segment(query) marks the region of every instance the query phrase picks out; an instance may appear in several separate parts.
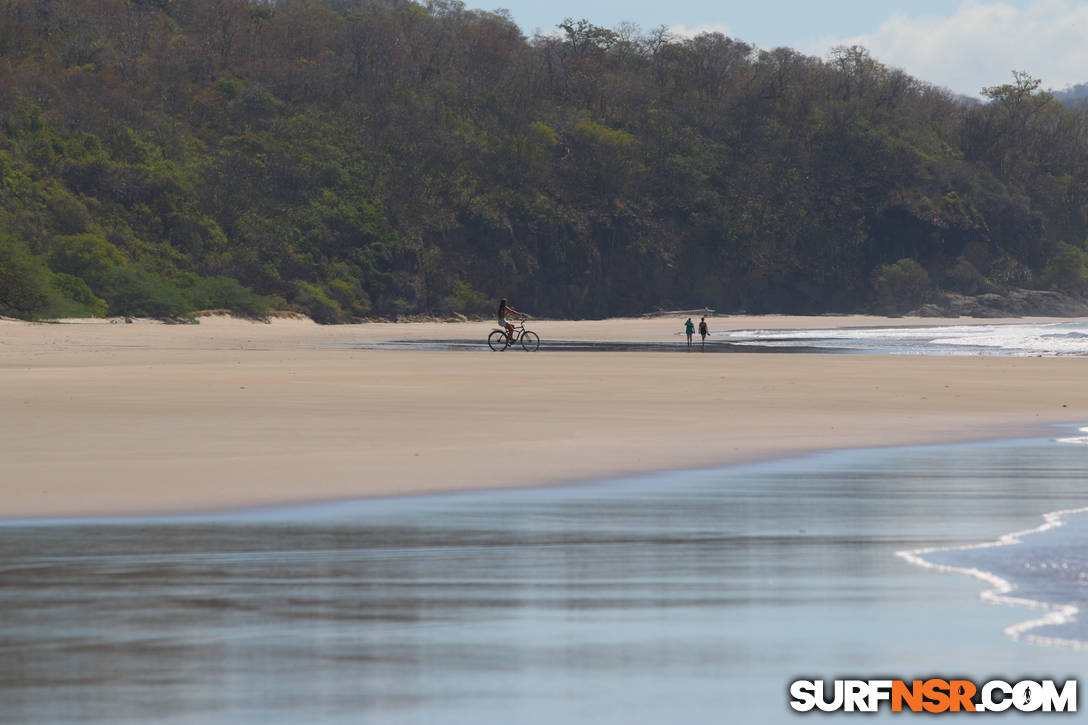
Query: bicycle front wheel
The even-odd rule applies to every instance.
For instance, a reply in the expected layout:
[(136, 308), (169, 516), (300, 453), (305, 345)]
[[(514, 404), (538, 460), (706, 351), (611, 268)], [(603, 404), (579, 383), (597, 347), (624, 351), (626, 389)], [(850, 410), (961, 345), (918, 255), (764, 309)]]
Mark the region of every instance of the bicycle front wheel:
[(506, 349), (507, 345), (507, 336), (505, 332), (496, 329), (495, 331), (491, 332), (488, 338), (488, 346), (494, 351), (502, 351)]
[(540, 340), (539, 336), (535, 332), (529, 331), (525, 331), (522, 335), (520, 339), (523, 349), (530, 352), (535, 351), (539, 348)]

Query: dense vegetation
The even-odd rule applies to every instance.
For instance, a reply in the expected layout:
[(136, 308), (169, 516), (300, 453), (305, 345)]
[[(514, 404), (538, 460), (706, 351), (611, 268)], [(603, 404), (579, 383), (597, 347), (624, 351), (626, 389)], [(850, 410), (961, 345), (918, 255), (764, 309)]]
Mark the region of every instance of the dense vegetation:
[(468, 11), (456, 0), (276, 0), (0, 0), (0, 313), (12, 315), (145, 314), (176, 318), (199, 308), (225, 307), (260, 317), (271, 307), (292, 307), (328, 323), (371, 314), (489, 312), (500, 295), (539, 314), (598, 317), (675, 306), (791, 312), (907, 308), (941, 289), (970, 294), (1028, 286), (1088, 294), (1088, 128), (1085, 115), (1063, 106), (1026, 74), (984, 91), (988, 104), (972, 104), (875, 61), (863, 48), (840, 48), (821, 61), (784, 48), (763, 51), (715, 33), (689, 39), (565, 20), (554, 35), (529, 39), (503, 14)]

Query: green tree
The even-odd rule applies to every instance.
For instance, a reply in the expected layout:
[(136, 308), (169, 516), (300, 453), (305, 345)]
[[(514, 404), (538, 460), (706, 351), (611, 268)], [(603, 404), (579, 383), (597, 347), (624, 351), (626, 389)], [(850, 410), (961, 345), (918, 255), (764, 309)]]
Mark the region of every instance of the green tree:
[(186, 318), (193, 312), (192, 306), (176, 288), (164, 280), (143, 270), (132, 267), (117, 267), (107, 270), (101, 277), (97, 291), (107, 302), (110, 315), (143, 316), (165, 319), (175, 319)]
[(1063, 242), (1058, 244), (1056, 253), (1049, 260), (1039, 279), (1040, 284), (1051, 289), (1069, 293), (1080, 296), (1088, 296), (1088, 254), (1085, 250)]
[(904, 258), (893, 264), (883, 265), (874, 270), (872, 288), (875, 304), (880, 311), (892, 313), (902, 313), (913, 309), (925, 302), (932, 289), (931, 277), (918, 262), (912, 259)]
[(25, 245), (5, 235), (0, 234), (0, 314), (29, 319), (33, 318), (44, 312), (48, 304), (50, 291), (49, 272), (40, 259), (30, 254)]

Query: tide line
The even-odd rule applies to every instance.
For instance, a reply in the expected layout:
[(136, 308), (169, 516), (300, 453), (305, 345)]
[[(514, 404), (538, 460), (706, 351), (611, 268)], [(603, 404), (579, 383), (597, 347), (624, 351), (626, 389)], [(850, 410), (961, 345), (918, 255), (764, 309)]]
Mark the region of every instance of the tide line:
[(991, 587), (980, 594), (982, 599), (993, 603), (1049, 610), (1044, 615), (1006, 627), (1002, 632), (1010, 638), (1047, 646), (1059, 646), (1077, 649), (1088, 649), (1088, 642), (1075, 639), (1043, 636), (1029, 633), (1040, 627), (1068, 623), (1076, 617), (1079, 608), (1071, 604), (1053, 604), (1010, 594), (1015, 588), (1011, 582), (991, 572), (972, 567), (959, 567), (931, 562), (922, 557), (928, 554), (939, 552), (972, 550), (1020, 544), (1023, 537), (1044, 532), (1065, 525), (1064, 518), (1071, 515), (1088, 513), (1088, 507), (1049, 512), (1043, 515), (1044, 523), (1030, 529), (1006, 534), (993, 541), (954, 547), (936, 547), (898, 551), (896, 555), (913, 564), (937, 571), (970, 575), (987, 583)]

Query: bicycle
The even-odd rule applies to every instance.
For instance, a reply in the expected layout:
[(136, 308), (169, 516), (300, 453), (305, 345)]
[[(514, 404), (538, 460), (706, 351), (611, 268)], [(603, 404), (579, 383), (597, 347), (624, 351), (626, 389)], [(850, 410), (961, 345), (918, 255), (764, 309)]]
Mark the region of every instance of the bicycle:
[(524, 318), (513, 330), (512, 337), (508, 337), (505, 329), (496, 328), (488, 335), (488, 344), (492, 351), (504, 351), (509, 347), (519, 342), (524, 350), (528, 352), (537, 351), (541, 342), (538, 334), (525, 328)]

